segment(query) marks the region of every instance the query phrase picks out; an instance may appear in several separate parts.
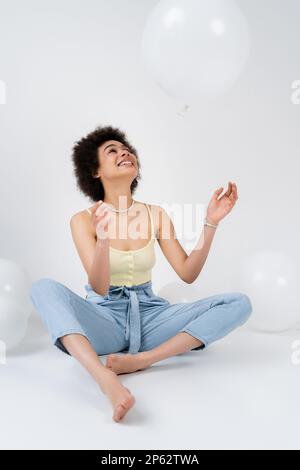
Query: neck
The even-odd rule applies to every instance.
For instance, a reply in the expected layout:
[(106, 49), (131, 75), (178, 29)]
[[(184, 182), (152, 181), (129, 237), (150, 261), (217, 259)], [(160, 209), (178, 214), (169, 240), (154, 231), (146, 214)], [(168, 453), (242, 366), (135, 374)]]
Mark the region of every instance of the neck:
[(104, 202), (113, 206), (115, 209), (120, 210), (128, 209), (132, 204), (133, 203), (133, 199), (131, 193), (130, 187), (127, 185), (122, 188), (119, 184), (117, 188), (111, 187), (111, 184), (110, 187), (107, 191), (105, 188), (105, 193)]

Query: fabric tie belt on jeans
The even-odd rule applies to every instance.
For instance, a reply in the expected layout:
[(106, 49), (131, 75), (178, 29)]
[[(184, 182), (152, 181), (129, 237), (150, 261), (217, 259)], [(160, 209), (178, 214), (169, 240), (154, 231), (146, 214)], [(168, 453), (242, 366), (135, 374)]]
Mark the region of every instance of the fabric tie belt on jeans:
[(117, 286), (110, 285), (108, 294), (113, 294), (113, 300), (117, 300), (124, 296), (129, 299), (129, 303), (126, 322), (125, 338), (129, 343), (128, 352), (133, 354), (138, 352), (140, 348), (141, 342), (141, 325), (139, 305), (139, 301), (137, 291), (146, 289), (152, 286), (152, 282), (151, 280), (142, 284), (130, 286), (123, 285)]

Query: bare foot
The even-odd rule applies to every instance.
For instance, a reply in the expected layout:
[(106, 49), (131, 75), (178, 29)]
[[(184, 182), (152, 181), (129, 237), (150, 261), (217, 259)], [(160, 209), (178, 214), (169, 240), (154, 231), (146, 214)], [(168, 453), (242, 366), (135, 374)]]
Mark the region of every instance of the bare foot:
[(107, 374), (103, 380), (103, 376), (101, 381), (100, 387), (103, 393), (107, 395), (113, 406), (113, 417), (114, 421), (119, 422), (125, 415), (129, 410), (135, 403), (135, 397), (131, 393), (128, 388), (122, 385), (116, 375), (112, 370), (107, 370)]
[(121, 374), (130, 373), (137, 371), (146, 369), (149, 365), (146, 362), (141, 353), (133, 354), (128, 353), (124, 354), (112, 354), (108, 355), (107, 360), (105, 366), (110, 369), (114, 371), (117, 375)]

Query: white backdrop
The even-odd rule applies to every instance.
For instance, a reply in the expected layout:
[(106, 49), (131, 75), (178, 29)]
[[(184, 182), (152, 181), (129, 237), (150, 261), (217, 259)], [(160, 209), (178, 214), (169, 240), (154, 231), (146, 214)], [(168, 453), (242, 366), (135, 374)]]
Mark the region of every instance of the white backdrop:
[[(179, 104), (165, 95), (144, 70), (140, 58), (140, 42), (146, 18), (157, 0), (48, 0), (6, 1), (0, 0), (0, 80), (6, 84), (6, 103), (0, 105), (1, 184), (0, 189), (1, 212), (0, 257), (20, 262), (29, 272), (32, 280), (42, 277), (55, 278), (83, 296), (86, 276), (72, 241), (69, 223), (71, 215), (92, 203), (76, 189), (71, 162), (71, 149), (75, 141), (99, 125), (110, 124), (122, 128), (139, 151), (142, 167), (142, 180), (134, 198), (159, 205), (186, 204), (207, 204), (214, 190), (231, 180), (237, 182), (239, 199), (234, 209), (220, 224), (204, 269), (191, 289), (198, 288), (200, 295), (238, 289), (239, 265), (245, 255), (264, 249), (282, 250), (294, 260), (299, 259), (299, 216), (298, 203), (300, 106), (291, 103), (292, 83), (300, 77), (299, 25), (300, 5), (299, 0), (239, 0), (240, 5), (249, 22), (252, 45), (250, 57), (243, 75), (235, 87), (215, 101), (203, 100), (194, 103), (184, 117), (178, 115)], [(179, 279), (156, 245), (157, 264), (153, 272), (154, 290)]]

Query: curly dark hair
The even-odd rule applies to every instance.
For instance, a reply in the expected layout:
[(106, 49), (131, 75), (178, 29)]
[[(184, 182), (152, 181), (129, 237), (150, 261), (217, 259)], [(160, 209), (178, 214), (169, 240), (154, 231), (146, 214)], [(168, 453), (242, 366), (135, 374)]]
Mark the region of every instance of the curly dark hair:
[(88, 196), (94, 203), (100, 200), (104, 200), (104, 188), (100, 179), (95, 177), (97, 171), (99, 167), (98, 148), (105, 142), (109, 140), (115, 140), (127, 146), (132, 153), (136, 156), (138, 168), (138, 174), (131, 184), (131, 193), (133, 194), (138, 186), (138, 182), (141, 178), (140, 171), (140, 167), (141, 167), (137, 150), (131, 145), (125, 133), (117, 127), (107, 126), (98, 126), (91, 132), (80, 140), (76, 142), (72, 150), (72, 160), (74, 168), (74, 174), (77, 181), (77, 186), (81, 192)]

